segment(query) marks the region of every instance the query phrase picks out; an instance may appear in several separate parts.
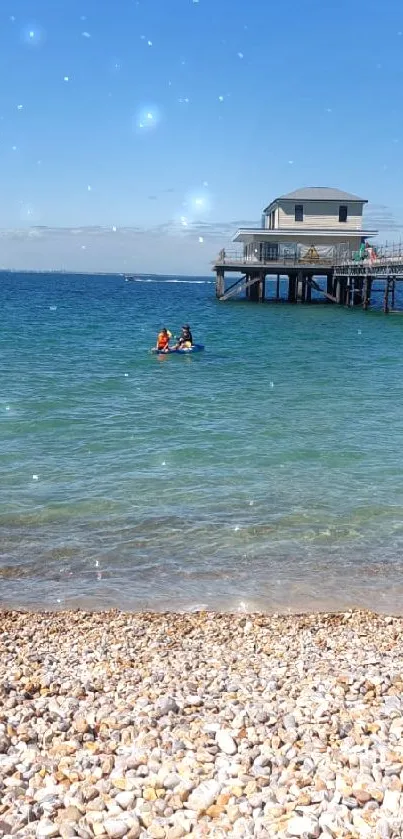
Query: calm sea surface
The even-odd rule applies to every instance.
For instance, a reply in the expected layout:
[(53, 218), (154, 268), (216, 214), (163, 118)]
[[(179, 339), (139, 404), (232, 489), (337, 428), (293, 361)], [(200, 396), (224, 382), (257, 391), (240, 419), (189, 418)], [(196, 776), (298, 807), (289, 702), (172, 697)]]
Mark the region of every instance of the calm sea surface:
[[(241, 302), (217, 304), (212, 282), (161, 279), (126, 283), (122, 277), (0, 274), (0, 604), (27, 607), (118, 607), (134, 609), (232, 609), (297, 610), (367, 606), (382, 611), (403, 613), (403, 317), (346, 310), (330, 306), (262, 306)], [(154, 358), (148, 351), (161, 324), (176, 332), (189, 320), (195, 339), (207, 345), (205, 353), (191, 357)]]

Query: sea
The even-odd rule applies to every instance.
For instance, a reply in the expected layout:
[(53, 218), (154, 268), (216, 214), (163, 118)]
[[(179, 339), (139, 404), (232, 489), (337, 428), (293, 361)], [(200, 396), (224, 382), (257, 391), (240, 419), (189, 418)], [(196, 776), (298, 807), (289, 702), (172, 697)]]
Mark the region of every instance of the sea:
[[(212, 278), (139, 276), (129, 283), (124, 277), (13, 273), (0, 274), (0, 606), (35, 609), (214, 610), (282, 612), (327, 611), (363, 607), (386, 613), (403, 614), (403, 315), (349, 310), (330, 305), (253, 304), (244, 300), (217, 303)], [(176, 334), (186, 322), (206, 351), (194, 355), (157, 357), (149, 352), (162, 325)]]

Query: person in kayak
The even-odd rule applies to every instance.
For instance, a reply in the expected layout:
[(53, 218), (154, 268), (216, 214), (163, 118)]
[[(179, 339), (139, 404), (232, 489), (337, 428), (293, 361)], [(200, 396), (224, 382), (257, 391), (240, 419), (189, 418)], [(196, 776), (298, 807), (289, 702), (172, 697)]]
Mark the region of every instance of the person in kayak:
[(165, 327), (159, 332), (157, 337), (156, 350), (160, 352), (169, 352), (170, 348), (169, 346), (169, 342), (172, 336), (171, 332)]
[(176, 345), (173, 349), (190, 349), (193, 345), (193, 339), (189, 324), (184, 324), (186, 325), (182, 326), (181, 334)]

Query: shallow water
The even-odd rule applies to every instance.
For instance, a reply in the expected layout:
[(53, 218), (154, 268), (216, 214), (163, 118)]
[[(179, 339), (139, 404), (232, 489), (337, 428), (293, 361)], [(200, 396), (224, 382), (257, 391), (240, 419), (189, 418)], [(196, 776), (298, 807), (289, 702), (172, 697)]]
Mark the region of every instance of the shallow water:
[[(2, 325), (0, 336), (0, 603), (14, 606), (47, 607), (197, 608), (287, 610), (343, 608), (359, 605), (382, 611), (403, 613), (403, 370), (402, 351), (403, 317), (327, 306), (261, 306), (243, 302), (217, 304), (212, 281), (171, 282), (174, 278), (125, 283), (123, 277), (0, 274)], [(195, 339), (207, 345), (205, 353), (190, 357), (153, 357), (148, 351), (161, 324), (177, 331), (185, 320), (191, 323)]]

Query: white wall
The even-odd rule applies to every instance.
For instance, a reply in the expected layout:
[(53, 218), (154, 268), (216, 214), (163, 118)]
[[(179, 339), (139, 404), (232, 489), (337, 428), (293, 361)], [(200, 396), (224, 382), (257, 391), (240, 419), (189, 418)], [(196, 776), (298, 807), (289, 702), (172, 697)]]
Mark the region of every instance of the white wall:
[[(362, 221), (363, 205), (359, 202), (344, 202), (310, 201), (295, 201), (281, 200), (278, 205), (278, 213), (276, 216), (277, 226), (281, 228), (327, 228), (340, 230), (344, 227), (351, 229), (360, 230), (362, 227)], [(295, 204), (303, 204), (304, 216), (303, 223), (295, 221)], [(339, 222), (339, 205), (347, 205), (348, 209), (348, 215), (346, 224)]]

